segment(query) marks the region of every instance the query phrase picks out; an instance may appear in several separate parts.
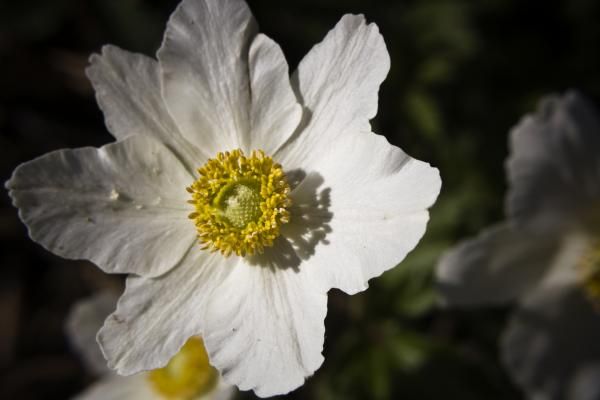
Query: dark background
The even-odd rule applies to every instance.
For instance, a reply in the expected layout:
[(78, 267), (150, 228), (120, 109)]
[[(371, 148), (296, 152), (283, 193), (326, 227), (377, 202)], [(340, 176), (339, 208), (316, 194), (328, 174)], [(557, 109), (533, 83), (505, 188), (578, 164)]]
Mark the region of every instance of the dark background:
[[(497, 342), (509, 309), (443, 310), (437, 308), (431, 273), (441, 251), (502, 217), (507, 132), (524, 113), (532, 111), (542, 95), (576, 87), (596, 101), (600, 100), (600, 3), (596, 0), (547, 1), (497, 0), (482, 1), (418, 0), (395, 1), (319, 0), (287, 1), (249, 0), (262, 31), (280, 43), (293, 70), (304, 54), (327, 33), (344, 13), (362, 13), (381, 28), (391, 55), (392, 69), (381, 90), (379, 114), (374, 122), (375, 130), (415, 157), (430, 162), (441, 170), (443, 187), (424, 240), (402, 265), (371, 282), (370, 290), (351, 297), (334, 290), (329, 296), (324, 365), (302, 388), (288, 396), (294, 399), (518, 399), (522, 397), (504, 372), (498, 358)], [(164, 26), (177, 1), (108, 0), (0, 0), (0, 180), (5, 181), (18, 164), (57, 148), (101, 145), (111, 140), (83, 71), (90, 54), (108, 42), (132, 51), (153, 54), (159, 46)], [(87, 262), (62, 260), (30, 241), (5, 192), (0, 198), (0, 274), (0, 399), (64, 399), (76, 394), (93, 381), (70, 348), (64, 333), (64, 319), (73, 302), (105, 287), (120, 288), (122, 277), (105, 275)]]

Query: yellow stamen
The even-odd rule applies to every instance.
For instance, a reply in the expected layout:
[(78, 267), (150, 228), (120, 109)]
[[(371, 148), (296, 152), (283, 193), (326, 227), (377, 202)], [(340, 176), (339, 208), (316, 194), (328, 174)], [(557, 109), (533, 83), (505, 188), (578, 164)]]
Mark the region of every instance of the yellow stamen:
[(593, 305), (600, 308), (600, 241), (594, 241), (589, 249), (579, 261), (577, 267), (581, 275), (582, 281), (581, 286), (587, 298), (591, 301)]
[(181, 349), (169, 362), (165, 367), (149, 372), (148, 378), (154, 390), (167, 399), (174, 400), (190, 400), (203, 395), (209, 392), (216, 386), (218, 378), (218, 373), (209, 363), (208, 355), (200, 338), (195, 337), (189, 339)]
[(264, 248), (272, 246), (279, 234), (281, 225), (288, 222), (290, 215), (288, 210), (291, 203), (289, 196), (290, 190), (281, 166), (259, 150), (253, 151), (250, 157), (246, 157), (240, 149), (218, 154), (215, 159), (209, 159), (205, 165), (198, 169), (200, 176), (187, 190), (193, 196), (190, 202), (196, 209), (188, 217), (194, 220), (202, 248), (219, 251), (227, 257), (233, 253), (239, 256), (251, 255), (263, 252)]

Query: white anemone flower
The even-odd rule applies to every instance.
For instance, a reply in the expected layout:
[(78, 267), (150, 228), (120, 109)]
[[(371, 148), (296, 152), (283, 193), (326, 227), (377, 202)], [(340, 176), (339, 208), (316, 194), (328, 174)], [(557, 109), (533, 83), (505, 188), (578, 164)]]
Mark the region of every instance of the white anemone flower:
[(234, 397), (236, 391), (233, 386), (226, 384), (215, 369), (209, 363), (208, 357), (200, 338), (192, 337), (169, 362), (166, 367), (156, 370), (125, 377), (117, 375), (107, 368), (106, 363), (95, 338), (105, 319), (114, 310), (118, 297), (113, 291), (104, 291), (79, 301), (72, 307), (67, 319), (66, 330), (70, 341), (82, 360), (89, 373), (100, 379), (74, 398), (78, 400), (216, 400), (228, 400)]
[(125, 376), (163, 366), (191, 336), (202, 336), (212, 364), (222, 373), (225, 380), (264, 397), (287, 392), (301, 385), (323, 362), (324, 323), (327, 307), (327, 291), (334, 287), (351, 294), (366, 290), (368, 280), (399, 264), (425, 233), (429, 209), (438, 195), (441, 183), (437, 169), (414, 159), (372, 131), (369, 120), (376, 115), (379, 86), (389, 70), (389, 56), (376, 24), (366, 24), (363, 16), (347, 15), (304, 58), (290, 80), (285, 56), (275, 42), (259, 32), (247, 4), (241, 0), (184, 0), (171, 16), (156, 60), (109, 46), (93, 57), (88, 71), (109, 130), (117, 141), (103, 147), (55, 151), (18, 167), (6, 185), (31, 238), (54, 253), (67, 258), (91, 260), (106, 272), (131, 274), (115, 312), (107, 320), (97, 336), (109, 366)]
[(600, 116), (590, 103), (576, 92), (570, 92), (561, 97), (553, 96), (544, 99), (535, 114), (526, 116), (511, 132), (510, 155), (506, 164), (509, 186), (506, 202), (508, 220), (484, 231), (476, 238), (463, 242), (443, 256), (437, 268), (437, 278), (444, 301), (451, 305), (500, 304), (513, 301), (519, 305), (512, 315), (501, 341), (502, 358), (512, 378), (522, 387), (532, 400), (583, 400), (600, 398), (600, 214)]

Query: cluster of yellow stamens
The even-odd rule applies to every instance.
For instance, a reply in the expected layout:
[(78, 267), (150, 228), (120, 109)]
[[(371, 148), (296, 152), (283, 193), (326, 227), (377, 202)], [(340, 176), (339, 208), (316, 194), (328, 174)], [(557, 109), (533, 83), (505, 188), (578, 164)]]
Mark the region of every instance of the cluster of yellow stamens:
[(197, 398), (211, 391), (217, 383), (218, 379), (218, 372), (210, 365), (208, 356), (201, 339), (197, 337), (188, 340), (178, 353), (173, 357), (165, 367), (149, 372), (148, 378), (154, 390), (165, 398), (175, 400), (189, 400)]
[(595, 241), (594, 243), (579, 261), (577, 265), (582, 278), (582, 287), (586, 296), (595, 306), (600, 307), (600, 241)]
[(281, 225), (289, 221), (290, 189), (281, 166), (259, 150), (253, 151), (250, 157), (246, 157), (242, 151), (238, 149), (230, 152), (219, 153), (215, 159), (209, 159), (205, 165), (198, 169), (200, 177), (186, 190), (193, 196), (189, 203), (194, 205), (195, 209), (189, 216), (195, 222), (200, 242), (206, 250), (219, 251), (227, 257), (233, 253), (239, 256), (251, 255), (263, 252), (264, 248), (271, 246), (279, 235)]

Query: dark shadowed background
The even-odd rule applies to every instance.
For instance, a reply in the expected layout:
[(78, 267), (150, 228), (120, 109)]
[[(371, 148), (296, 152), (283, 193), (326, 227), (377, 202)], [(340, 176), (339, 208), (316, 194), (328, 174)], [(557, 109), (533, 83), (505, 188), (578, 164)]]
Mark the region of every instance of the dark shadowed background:
[[(374, 129), (413, 156), (429, 162), (442, 171), (443, 191), (431, 214), (430, 228), (418, 248), (397, 268), (372, 281), (370, 290), (351, 297), (334, 290), (330, 293), (323, 367), (302, 388), (287, 396), (292, 399), (520, 399), (520, 392), (509, 380), (498, 359), (497, 343), (508, 309), (438, 310), (431, 280), (436, 259), (444, 249), (501, 217), (505, 186), (503, 162), (507, 154), (507, 131), (546, 94), (576, 87), (596, 101), (600, 100), (600, 3), (596, 0), (547, 1), (495, 0), (480, 1), (422, 0), (307, 0), (297, 1), (249, 0), (262, 31), (280, 43), (293, 70), (303, 55), (346, 13), (362, 13), (381, 28), (391, 55), (392, 69), (382, 88)], [(166, 21), (178, 0), (0, 0), (0, 180), (5, 181), (18, 164), (58, 148), (102, 145), (111, 140), (84, 72), (88, 57), (106, 43), (152, 55), (159, 46)], [(64, 335), (64, 319), (72, 303), (105, 287), (120, 288), (122, 277), (105, 275), (89, 263), (59, 259), (31, 241), (5, 193), (0, 198), (0, 399), (64, 399), (76, 394), (92, 382)], [(244, 393), (239, 398), (253, 398), (252, 394)]]

